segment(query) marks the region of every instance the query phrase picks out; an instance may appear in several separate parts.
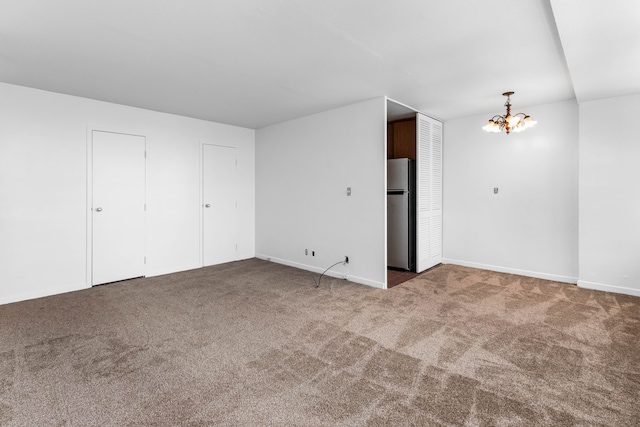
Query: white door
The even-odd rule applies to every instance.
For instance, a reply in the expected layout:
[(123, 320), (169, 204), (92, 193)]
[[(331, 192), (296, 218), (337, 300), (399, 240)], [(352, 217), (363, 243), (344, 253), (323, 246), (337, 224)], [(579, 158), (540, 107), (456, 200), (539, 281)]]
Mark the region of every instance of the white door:
[(92, 284), (95, 285), (144, 276), (145, 268), (145, 137), (101, 131), (92, 131)]
[(416, 125), (417, 129), (416, 155), (417, 159), (416, 169), (417, 181), (417, 198), (416, 202), (417, 212), (416, 271), (421, 272), (442, 262), (442, 123), (426, 116), (417, 113)]
[(237, 172), (236, 149), (231, 147), (203, 144), (203, 266), (213, 265), (237, 260), (238, 223), (237, 218)]

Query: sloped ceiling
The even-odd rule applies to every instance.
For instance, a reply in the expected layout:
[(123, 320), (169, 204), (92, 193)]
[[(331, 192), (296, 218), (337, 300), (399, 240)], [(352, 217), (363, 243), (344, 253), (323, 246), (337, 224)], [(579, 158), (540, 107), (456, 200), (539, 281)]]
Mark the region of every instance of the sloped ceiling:
[(640, 0), (617, 0), (604, 2), (593, 0), (551, 0), (552, 6), (578, 102), (584, 102), (609, 97), (640, 93)]
[(640, 4), (637, 0), (520, 0), (516, 2), (464, 0), (213, 0), (2, 0), (0, 19), (0, 81), (30, 87), (251, 128), (257, 128), (375, 97), (386, 96), (441, 119), (502, 110), (504, 91), (516, 91), (512, 101), (517, 108), (575, 98), (580, 101), (639, 92), (640, 61), (638, 55)]

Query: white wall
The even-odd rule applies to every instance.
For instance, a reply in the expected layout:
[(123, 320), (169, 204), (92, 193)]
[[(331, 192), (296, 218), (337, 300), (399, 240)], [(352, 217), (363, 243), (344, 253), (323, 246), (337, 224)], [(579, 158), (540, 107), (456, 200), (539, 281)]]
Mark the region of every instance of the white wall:
[[(350, 262), (347, 266), (337, 265), (331, 274), (341, 277), (346, 273), (349, 280), (384, 288), (386, 280), (385, 220), (386, 216), (385, 170), (386, 166), (385, 129), (385, 98), (379, 98), (259, 129), (256, 134), (256, 252), (259, 257), (313, 271), (320, 272), (348, 254)], [(305, 248), (315, 252), (317, 256), (305, 255)], [(352, 196), (346, 196), (346, 187), (352, 187)]]
[(87, 130), (94, 126), (103, 129), (147, 135), (149, 191), (147, 197), (147, 276), (201, 267), (200, 212), (200, 188), (201, 142), (237, 146), (241, 182), (242, 230), (239, 259), (252, 257), (255, 253), (254, 156), (254, 130), (247, 129), (0, 83), (0, 303), (4, 303), (85, 288), (90, 285), (87, 280)]
[(580, 103), (580, 204), (579, 259), (580, 275), (579, 286), (640, 296), (640, 141), (637, 128), (637, 119), (640, 115), (640, 94)]
[[(444, 125), (444, 157), (443, 176), (444, 198), (443, 257), (445, 262), (575, 283), (578, 276), (578, 106), (574, 100), (522, 109), (538, 121), (538, 125), (522, 133), (502, 134), (486, 133), (480, 129), (491, 116), (501, 112), (500, 105), (485, 114), (446, 121)], [(493, 193), (494, 186), (499, 188), (498, 194)]]

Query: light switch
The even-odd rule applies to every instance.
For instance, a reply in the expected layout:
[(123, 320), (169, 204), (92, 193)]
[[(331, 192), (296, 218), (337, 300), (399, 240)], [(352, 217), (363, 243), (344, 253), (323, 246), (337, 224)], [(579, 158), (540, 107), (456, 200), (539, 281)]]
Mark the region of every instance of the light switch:
[(347, 187), (347, 196), (351, 196), (351, 187)]

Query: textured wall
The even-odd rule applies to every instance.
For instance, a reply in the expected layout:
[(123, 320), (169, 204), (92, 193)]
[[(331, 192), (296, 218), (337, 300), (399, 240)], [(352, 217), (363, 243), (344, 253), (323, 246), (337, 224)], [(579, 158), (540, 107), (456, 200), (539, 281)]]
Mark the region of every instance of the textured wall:
[[(385, 132), (385, 98), (378, 98), (260, 129), (256, 133), (256, 251), (258, 256), (313, 271), (322, 271), (348, 254), (350, 265), (336, 267), (334, 271), (340, 275), (346, 274), (351, 280), (382, 288), (386, 279), (385, 215), (386, 211), (385, 173), (386, 161)], [(347, 186), (352, 188), (352, 196), (346, 194)], [(316, 255), (311, 257), (312, 249)]]
[(255, 253), (254, 156), (254, 134), (252, 130), (11, 85), (0, 84), (0, 228), (0, 304), (88, 287), (87, 226), (87, 130), (95, 127), (107, 130), (136, 133), (147, 136), (148, 169), (147, 206), (147, 276), (201, 267), (200, 210), (200, 159), (202, 142), (237, 146), (238, 152), (241, 193), (240, 198), (242, 229), (239, 258), (253, 257)]
[(640, 141), (636, 125), (640, 110), (640, 94), (580, 103), (580, 286), (636, 295), (640, 295)]
[[(576, 283), (578, 274), (578, 109), (575, 100), (519, 109), (516, 103), (515, 112), (524, 111), (539, 122), (536, 126), (521, 133), (501, 134), (486, 133), (480, 129), (489, 117), (502, 111), (500, 106), (486, 114), (445, 121), (444, 134), (444, 258), (449, 262)], [(494, 194), (494, 187), (498, 187), (498, 194)]]

